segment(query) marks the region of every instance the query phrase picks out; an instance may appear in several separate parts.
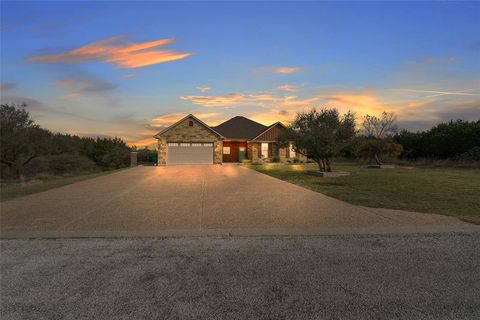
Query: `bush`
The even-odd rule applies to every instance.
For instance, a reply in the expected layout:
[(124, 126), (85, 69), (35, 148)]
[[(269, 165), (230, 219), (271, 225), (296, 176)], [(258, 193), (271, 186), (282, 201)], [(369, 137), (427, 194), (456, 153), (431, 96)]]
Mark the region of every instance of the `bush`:
[(270, 162), (276, 163), (280, 162), (280, 160), (279, 156), (275, 156), (277, 155), (273, 156), (270, 158)]
[(475, 162), (480, 161), (480, 146), (477, 146), (470, 149), (470, 150), (455, 157), (455, 161), (462, 162)]
[(41, 156), (32, 160), (25, 168), (25, 175), (30, 178), (32, 178), (42, 174), (57, 175), (74, 175), (99, 171), (100, 169), (92, 160), (85, 156), (65, 154), (58, 155), (53, 155)]

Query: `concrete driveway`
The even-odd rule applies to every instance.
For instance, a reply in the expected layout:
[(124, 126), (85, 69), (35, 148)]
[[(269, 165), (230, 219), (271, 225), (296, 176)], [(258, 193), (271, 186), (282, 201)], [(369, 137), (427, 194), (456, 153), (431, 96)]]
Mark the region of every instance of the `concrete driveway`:
[(0, 217), (2, 238), (36, 236), (71, 237), (142, 235), (181, 235), (238, 234), (242, 235), (275, 234), (321, 234), (444, 231), (459, 231), (478, 230), (478, 227), (444, 216), (355, 206), (271, 177), (240, 166), (225, 165), (213, 166), (138, 167), (2, 203)]

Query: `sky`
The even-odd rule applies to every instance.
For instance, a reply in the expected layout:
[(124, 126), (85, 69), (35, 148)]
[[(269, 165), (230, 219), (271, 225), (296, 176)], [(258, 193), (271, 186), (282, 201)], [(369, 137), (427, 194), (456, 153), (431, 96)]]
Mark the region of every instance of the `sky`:
[(299, 112), (315, 108), (336, 108), (342, 113), (352, 109), (360, 121), (365, 114), (378, 115), (384, 111), (395, 112), (400, 127), (415, 131), (427, 129), (440, 122), (452, 119), (476, 120), (480, 119), (480, 2), (141, 2), (49, 2), (43, 1), (25, 2), (1, 1), (1, 103), (24, 103), (37, 123), (53, 131), (96, 137), (120, 137), (130, 144), (155, 146), (154, 134), (191, 112), (209, 125), (215, 125), (239, 114), (267, 125), (279, 121), (287, 123)]

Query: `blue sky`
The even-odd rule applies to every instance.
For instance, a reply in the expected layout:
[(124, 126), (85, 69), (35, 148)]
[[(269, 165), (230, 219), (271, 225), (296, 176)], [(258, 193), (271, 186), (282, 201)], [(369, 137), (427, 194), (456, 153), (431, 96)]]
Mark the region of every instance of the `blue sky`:
[(164, 2), (2, 2), (1, 61), (2, 103), (26, 103), (34, 118), (42, 125), (52, 130), (92, 136), (119, 136), (136, 145), (151, 144), (153, 134), (187, 113), (194, 113), (212, 126), (237, 114), (268, 124), (279, 120), (287, 122), (298, 112), (314, 107), (336, 107), (341, 111), (354, 110), (360, 118), (366, 113), (377, 114), (384, 110), (396, 112), (401, 126), (414, 130), (425, 129), (438, 122), (453, 118), (478, 119), (480, 108), (480, 3), (464, 2)]

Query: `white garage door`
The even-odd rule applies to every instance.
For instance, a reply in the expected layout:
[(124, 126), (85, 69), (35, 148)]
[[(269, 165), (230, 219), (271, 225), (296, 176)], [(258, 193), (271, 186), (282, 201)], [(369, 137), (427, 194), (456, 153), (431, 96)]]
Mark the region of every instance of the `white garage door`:
[(167, 165), (194, 164), (213, 164), (213, 143), (172, 143), (168, 143), (167, 158)]

